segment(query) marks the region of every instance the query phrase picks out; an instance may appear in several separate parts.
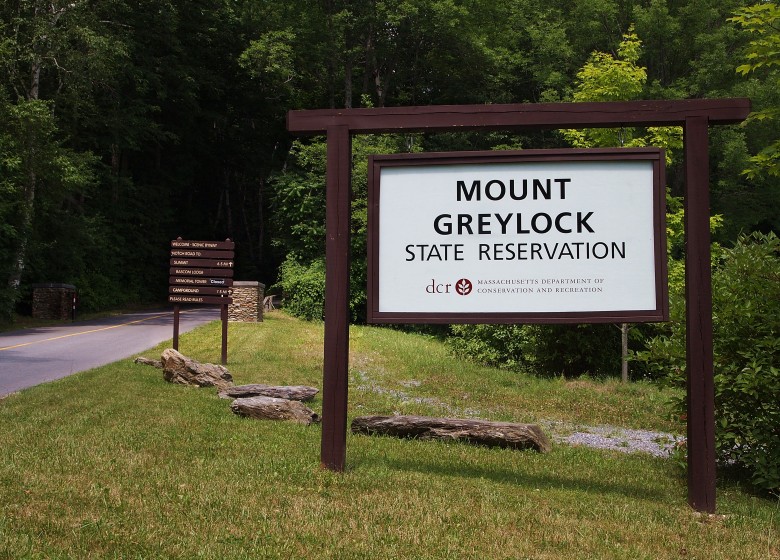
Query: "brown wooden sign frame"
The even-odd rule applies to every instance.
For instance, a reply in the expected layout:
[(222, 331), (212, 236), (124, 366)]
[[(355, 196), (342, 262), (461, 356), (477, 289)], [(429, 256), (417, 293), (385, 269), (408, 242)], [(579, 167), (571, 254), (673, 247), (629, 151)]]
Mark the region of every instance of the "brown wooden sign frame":
[[(491, 324), (535, 324), (657, 322), (669, 320), (665, 208), (665, 155), (663, 150), (655, 148), (612, 148), (608, 149), (574, 149), (398, 154), (369, 156), (368, 201), (368, 319), (369, 323), (447, 324), (468, 323)], [(595, 162), (615, 162), (619, 161), (640, 161), (650, 163), (652, 168), (652, 196), (655, 305), (650, 309), (627, 309), (616, 311), (514, 312), (388, 312), (381, 312), (379, 302), (379, 246), (380, 176), (383, 168), (396, 167), (505, 164)]]
[(321, 465), (340, 472), (345, 468), (346, 452), (349, 332), (349, 263), (351, 135), (406, 131), (411, 132), (496, 129), (617, 127), (628, 126), (683, 126), (684, 135), (685, 175), (686, 294), (688, 447), (688, 503), (698, 511), (714, 512), (716, 507), (711, 273), (709, 216), (709, 160), (708, 129), (710, 125), (735, 124), (747, 119), (751, 106), (749, 99), (693, 99), (621, 102), (441, 106), (295, 111), (288, 112), (287, 129), (296, 134), (327, 134), (325, 337), (324, 349)]

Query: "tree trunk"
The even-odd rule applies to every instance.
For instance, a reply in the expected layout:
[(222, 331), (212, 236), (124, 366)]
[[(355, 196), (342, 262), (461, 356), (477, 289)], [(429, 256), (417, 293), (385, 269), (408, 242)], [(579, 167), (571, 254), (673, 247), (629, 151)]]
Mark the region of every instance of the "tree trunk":
[(22, 213), (19, 231), (20, 232), (19, 239), (14, 256), (12, 268), (8, 281), (8, 287), (14, 290), (18, 290), (26, 264), (28, 242), (31, 232), (37, 184), (37, 174), (34, 168), (35, 162), (35, 130), (28, 130), (29, 154), (31, 168), (28, 173), (27, 177), (27, 181), (24, 187), (24, 200), (21, 212)]
[(257, 197), (257, 208), (258, 212), (257, 231), (257, 255), (256, 259), (258, 268), (262, 265), (264, 254), (263, 246), (265, 229), (263, 205), (263, 199), (265, 182), (263, 178), (260, 178), (258, 182)]
[(539, 426), (535, 425), (465, 419), (438, 418), (414, 416), (366, 416), (355, 418), (351, 425), (352, 433), (387, 435), (405, 438), (433, 439), (449, 441), (455, 440), (493, 447), (520, 449), (533, 449), (540, 452), (547, 452), (551, 450), (551, 443)]
[(353, 89), (352, 84), (352, 72), (353, 68), (351, 60), (348, 56), (345, 62), (344, 94), (345, 98), (344, 105), (347, 110), (352, 108)]

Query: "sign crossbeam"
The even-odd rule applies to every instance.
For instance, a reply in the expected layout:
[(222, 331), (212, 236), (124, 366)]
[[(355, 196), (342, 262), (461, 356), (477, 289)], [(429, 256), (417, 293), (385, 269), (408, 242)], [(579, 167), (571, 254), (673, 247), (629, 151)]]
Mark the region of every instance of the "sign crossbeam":
[(400, 131), (411, 132), (532, 128), (571, 128), (674, 125), (685, 127), (686, 207), (686, 250), (687, 319), (688, 425), (689, 441), (688, 468), (688, 503), (698, 511), (715, 512), (714, 405), (713, 387), (710, 255), (708, 210), (708, 125), (735, 124), (746, 119), (752, 107), (749, 98), (583, 103), (443, 106), (290, 111), (287, 116), (287, 129), (292, 132), (306, 134), (328, 134), (326, 243), (326, 296), (321, 464), (330, 470), (344, 471), (346, 459), (348, 333), (349, 243), (350, 135)]
[(688, 118), (706, 118), (710, 124), (735, 124), (745, 119), (750, 110), (750, 100), (742, 98), (722, 99), (660, 100), (619, 102), (471, 105), (375, 108), (361, 109), (289, 111), (287, 121), (288, 130), (295, 133), (320, 134), (332, 126), (346, 126), (352, 134), (400, 131), (430, 131), (460, 129), (562, 128), (683, 125)]

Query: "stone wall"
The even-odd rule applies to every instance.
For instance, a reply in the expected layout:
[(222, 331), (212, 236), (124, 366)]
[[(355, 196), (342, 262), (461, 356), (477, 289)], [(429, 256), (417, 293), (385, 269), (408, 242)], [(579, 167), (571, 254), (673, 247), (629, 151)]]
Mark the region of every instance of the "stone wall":
[(228, 320), (238, 322), (259, 322), (263, 321), (263, 302), (265, 285), (256, 281), (234, 281), (233, 286), (232, 303), (228, 305)]
[(72, 318), (73, 306), (73, 299), (76, 293), (76, 287), (70, 284), (52, 283), (47, 283), (43, 284), (33, 284), (32, 316), (37, 319), (68, 320)]

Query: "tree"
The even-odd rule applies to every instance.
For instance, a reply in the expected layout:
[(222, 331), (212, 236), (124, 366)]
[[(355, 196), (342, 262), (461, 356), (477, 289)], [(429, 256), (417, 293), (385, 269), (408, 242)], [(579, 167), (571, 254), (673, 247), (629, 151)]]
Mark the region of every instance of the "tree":
[[(42, 180), (56, 175), (58, 153), (57, 127), (52, 115), (53, 106), (41, 101), (42, 75), (46, 72), (52, 72), (62, 84), (64, 69), (60, 64), (62, 58), (60, 51), (68, 41), (59, 22), (67, 13), (81, 9), (84, 3), (61, 4), (31, 1), (16, 3), (6, 6), (3, 21), (4, 40), (1, 45), (7, 80), (16, 95), (17, 104), (5, 106), (18, 140), (8, 147), (16, 151), (18, 162), (12, 194), (16, 196), (15, 213), (18, 217), (14, 230), (15, 246), (6, 286), (17, 291), (27, 262), (27, 254), (35, 204)], [(58, 157), (66, 157), (62, 152)]]
[[(296, 315), (309, 319), (322, 319), (325, 270), (325, 182), (326, 142), (319, 137), (309, 142), (295, 141), (290, 154), (290, 160), (286, 169), (271, 179), (271, 208), (273, 212), (274, 244), (285, 256), (281, 267), (279, 285), (285, 294), (285, 300)], [(416, 150), (409, 137), (397, 135), (358, 136), (353, 142), (351, 230), (350, 309), (352, 322), (365, 322), (366, 285), (367, 183), (368, 170), (367, 165), (368, 155)]]
[[(768, 84), (776, 91), (780, 82), (780, 24), (780, 8), (773, 2), (763, 2), (737, 10), (730, 20), (738, 25), (752, 37), (749, 44), (745, 62), (737, 67), (737, 72), (744, 76), (759, 74), (763, 74)], [(748, 177), (755, 177), (763, 173), (776, 177), (780, 175), (780, 139), (775, 139), (751, 158), (751, 165), (745, 172)], [(759, 122), (765, 121), (776, 126), (780, 113), (780, 108), (772, 105), (753, 112), (749, 119)]]

